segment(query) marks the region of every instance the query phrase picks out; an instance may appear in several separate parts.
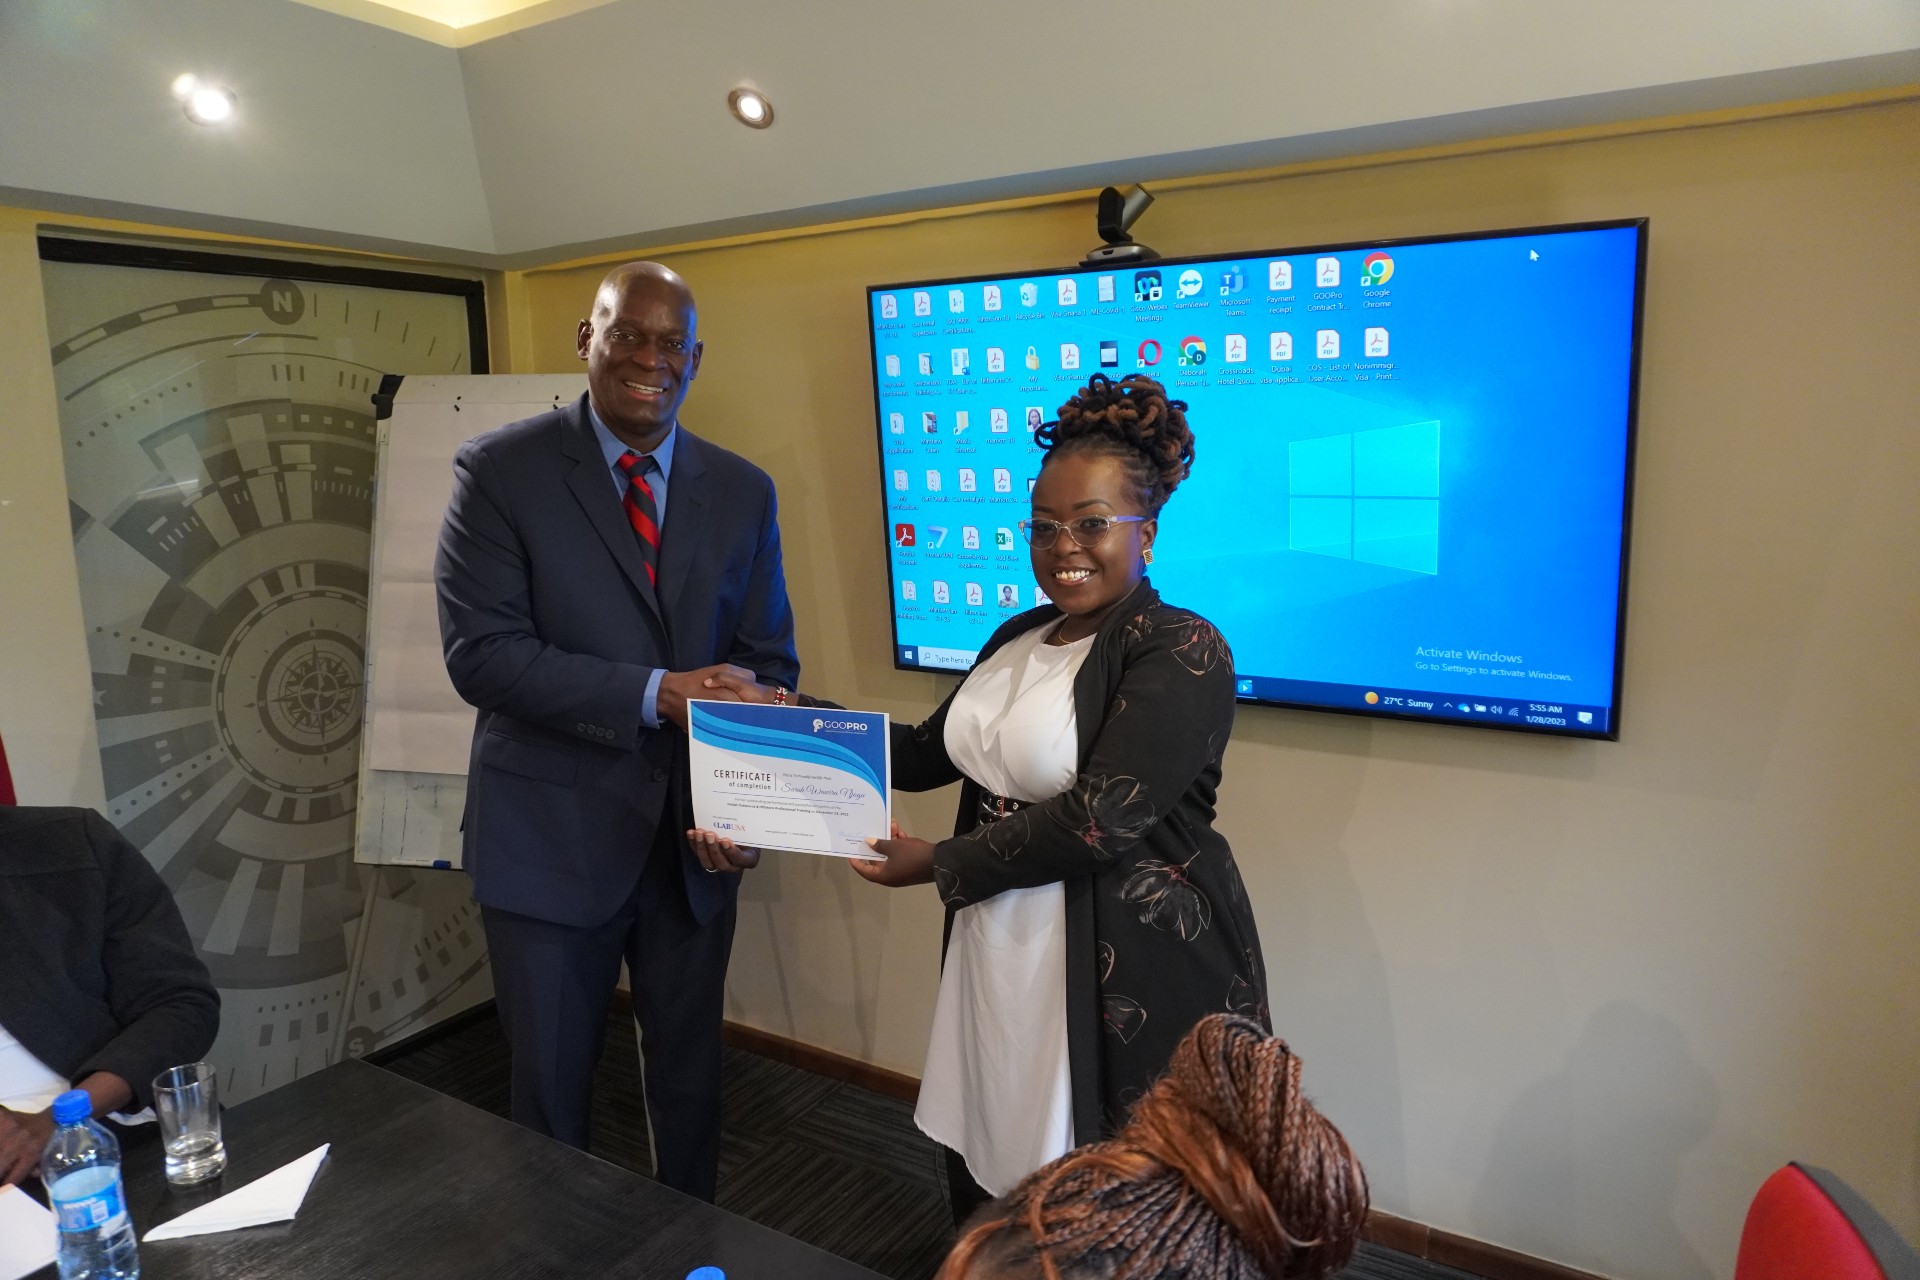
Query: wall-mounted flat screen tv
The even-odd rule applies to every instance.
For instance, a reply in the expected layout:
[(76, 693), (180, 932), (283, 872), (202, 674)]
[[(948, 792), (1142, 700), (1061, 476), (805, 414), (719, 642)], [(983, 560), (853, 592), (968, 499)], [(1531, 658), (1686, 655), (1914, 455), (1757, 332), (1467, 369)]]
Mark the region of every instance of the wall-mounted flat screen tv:
[(964, 671), (1002, 620), (1043, 600), (1018, 529), (1041, 458), (1031, 436), (1091, 374), (1149, 373), (1185, 404), (1196, 439), (1196, 465), (1163, 514), (1150, 577), (1163, 598), (1209, 617), (1230, 640), (1243, 701), (1606, 739), (1618, 736), (1627, 540), (1647, 222), (1633, 220), (873, 286), (868, 297), (890, 564), (896, 666), (932, 671)]

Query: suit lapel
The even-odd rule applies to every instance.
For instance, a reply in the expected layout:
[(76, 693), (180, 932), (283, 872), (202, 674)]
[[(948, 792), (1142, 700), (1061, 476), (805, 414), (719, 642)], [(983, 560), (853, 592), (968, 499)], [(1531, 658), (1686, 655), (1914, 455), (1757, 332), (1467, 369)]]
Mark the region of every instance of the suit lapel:
[(626, 520), (612, 476), (586, 415), (586, 396), (575, 403), (563, 440), (564, 453), (573, 461), (565, 482), (610, 553), (657, 619), (661, 617), (660, 603), (648, 579), (635, 532)]
[(678, 428), (669, 487), (659, 566), (659, 599), (670, 624), (681, 592), (692, 578), (700, 547), (705, 543), (711, 491), (704, 455), (706, 445), (682, 426)]

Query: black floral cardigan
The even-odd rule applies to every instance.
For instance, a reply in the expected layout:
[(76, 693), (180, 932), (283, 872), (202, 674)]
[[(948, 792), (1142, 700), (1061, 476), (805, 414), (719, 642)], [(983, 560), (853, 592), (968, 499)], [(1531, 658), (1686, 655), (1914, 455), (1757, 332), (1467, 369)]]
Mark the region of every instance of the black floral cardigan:
[[(1065, 882), (1067, 1020), (1075, 1138), (1082, 1143), (1110, 1136), (1148, 1085), (1162, 1073), (1182, 1036), (1207, 1013), (1227, 1010), (1270, 1022), (1263, 965), (1251, 905), (1227, 842), (1212, 826), (1222, 758), (1235, 712), (1232, 657), (1222, 636), (1206, 619), (1163, 603), (1145, 580), (1102, 624), (1073, 684), (1080, 755), (1079, 775), (1069, 791), (990, 822), (986, 792), (958, 772), (944, 748), (944, 729), (952, 695), (918, 727), (895, 726), (892, 739), (893, 783), (901, 791), (923, 791), (962, 781), (956, 835), (936, 845), (934, 877), (951, 925), (954, 911), (1010, 889)], [(982, 661), (1014, 637), (1061, 616), (1047, 606), (1017, 615), (999, 628), (979, 654)]]

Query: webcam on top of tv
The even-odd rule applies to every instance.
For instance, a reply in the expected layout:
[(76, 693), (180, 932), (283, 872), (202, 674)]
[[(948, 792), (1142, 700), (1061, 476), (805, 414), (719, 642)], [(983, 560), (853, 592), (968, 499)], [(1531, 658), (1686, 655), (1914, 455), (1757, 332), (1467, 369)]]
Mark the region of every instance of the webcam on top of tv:
[(1155, 198), (1144, 187), (1136, 184), (1123, 193), (1118, 187), (1103, 188), (1098, 199), (1096, 220), (1098, 232), (1105, 243), (1084, 256), (1083, 266), (1096, 266), (1116, 263), (1157, 260), (1160, 256), (1155, 250), (1132, 239), (1128, 231)]

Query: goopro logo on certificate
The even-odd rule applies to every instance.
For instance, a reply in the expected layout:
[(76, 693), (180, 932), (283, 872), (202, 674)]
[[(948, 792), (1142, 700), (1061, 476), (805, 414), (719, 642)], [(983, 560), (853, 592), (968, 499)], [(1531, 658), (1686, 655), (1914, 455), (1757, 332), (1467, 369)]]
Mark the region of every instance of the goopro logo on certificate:
[(695, 826), (720, 833), (746, 846), (847, 857), (873, 857), (865, 840), (889, 836), (891, 783), (888, 716), (884, 713), (697, 700), (689, 702), (691, 773)]

